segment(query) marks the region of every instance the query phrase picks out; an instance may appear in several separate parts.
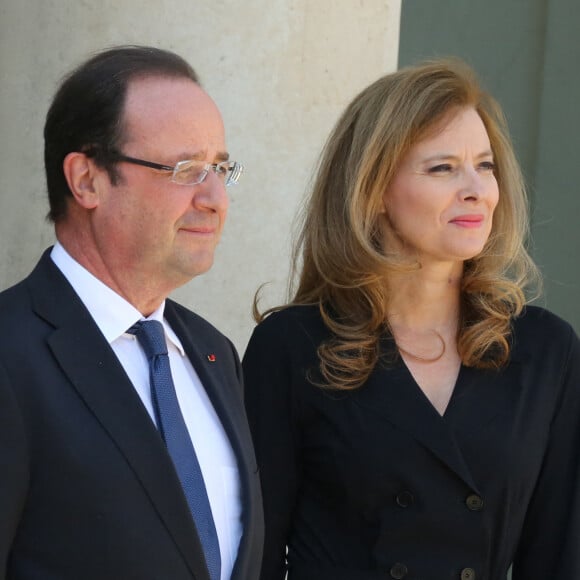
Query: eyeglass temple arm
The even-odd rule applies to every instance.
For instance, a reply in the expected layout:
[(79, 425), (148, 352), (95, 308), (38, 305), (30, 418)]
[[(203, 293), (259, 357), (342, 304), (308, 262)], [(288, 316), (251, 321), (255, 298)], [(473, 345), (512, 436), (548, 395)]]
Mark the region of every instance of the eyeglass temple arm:
[(233, 183), (235, 183), (239, 178), (243, 172), (243, 165), (237, 162), (234, 162), (234, 166), (233, 166), (229, 181)]
[(120, 154), (115, 154), (115, 158), (119, 160), (138, 165), (150, 168), (161, 170), (173, 171), (175, 169), (174, 167), (156, 163), (143, 160)]

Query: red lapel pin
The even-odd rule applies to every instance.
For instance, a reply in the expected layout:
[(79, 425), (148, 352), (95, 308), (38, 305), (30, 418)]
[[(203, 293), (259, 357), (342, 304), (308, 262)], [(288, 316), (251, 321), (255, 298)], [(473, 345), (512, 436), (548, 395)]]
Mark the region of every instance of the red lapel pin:
[(208, 354), (207, 356), (207, 360), (210, 362), (214, 362), (216, 361), (216, 357), (215, 354)]

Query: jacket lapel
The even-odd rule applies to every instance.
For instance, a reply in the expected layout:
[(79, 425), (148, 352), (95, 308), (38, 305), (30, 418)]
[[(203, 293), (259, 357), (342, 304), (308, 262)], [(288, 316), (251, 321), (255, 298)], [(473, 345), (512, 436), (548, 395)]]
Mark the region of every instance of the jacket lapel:
[(90, 315), (62, 274), (52, 262), (47, 251), (29, 278), (34, 311), (55, 328), (46, 341), (63, 371), (81, 398), (114, 442), (131, 467), (163, 523), (174, 540), (196, 579), (207, 580), (208, 575), (198, 537), (171, 460), (155, 427), (117, 358)]
[[(245, 441), (244, 422), (240, 377), (229, 372), (233, 367), (233, 353), (224, 353), (222, 344), (216, 345), (211, 336), (204, 335), (201, 325), (197, 334), (193, 337), (191, 324), (186, 325), (176, 312), (172, 301), (167, 301), (164, 315), (182, 342), (185, 351), (211, 401), (233, 447), (238, 460), (244, 464), (246, 460), (246, 450), (239, 447), (240, 441)], [(241, 403), (238, 405), (232, 403), (237, 400)], [(226, 357), (231, 360), (224, 360)]]
[(237, 461), (241, 486), (243, 529), (236, 562), (231, 578), (243, 578), (251, 552), (249, 548), (253, 541), (252, 535), (254, 531), (251, 518), (256, 516), (251, 506), (255, 505), (256, 499), (252, 494), (252, 486), (251, 479), (257, 471), (249, 429), (246, 420), (240, 383), (242, 379), (240, 375), (241, 369), (233, 347), (224, 349), (228, 342), (215, 331), (208, 333), (205, 329), (205, 324), (199, 324), (196, 329), (190, 322), (185, 324), (172, 301), (167, 300), (165, 311), (165, 317), (182, 342), (185, 351), (200, 379), (224, 428)]
[(455, 438), (445, 418), (441, 417), (425, 396), (402, 361), (399, 360), (387, 367), (378, 364), (365, 385), (356, 395), (357, 403), (372, 412), (380, 414), (391, 423), (411, 436), (436, 457), (466, 483), (473, 491), (479, 492)]
[[(451, 401), (445, 415), (446, 421), (458, 435), (459, 439), (463, 441), (472, 437), (502, 416), (513, 413), (517, 406), (517, 400), (521, 395), (522, 382), (520, 374), (522, 369), (520, 357), (513, 355), (507, 368), (499, 370), (482, 370), (463, 367)], [(509, 425), (513, 419), (505, 419)]]

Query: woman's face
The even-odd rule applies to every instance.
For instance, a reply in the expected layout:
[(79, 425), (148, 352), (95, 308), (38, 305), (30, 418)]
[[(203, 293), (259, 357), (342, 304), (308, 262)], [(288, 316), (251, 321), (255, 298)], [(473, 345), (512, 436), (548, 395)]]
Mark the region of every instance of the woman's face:
[[(386, 216), (400, 246), (399, 250), (409, 256), (416, 257), (424, 267), (431, 262), (460, 262), (472, 258), (481, 252), (490, 234), (493, 214), (499, 198), (498, 186), (494, 173), (493, 157), (489, 140), (484, 124), (476, 111), (470, 107), (451, 112), (442, 122), (439, 130), (415, 144), (403, 160), (383, 198)], [(385, 242), (389, 251), (393, 251), (391, 236), (386, 232)]]

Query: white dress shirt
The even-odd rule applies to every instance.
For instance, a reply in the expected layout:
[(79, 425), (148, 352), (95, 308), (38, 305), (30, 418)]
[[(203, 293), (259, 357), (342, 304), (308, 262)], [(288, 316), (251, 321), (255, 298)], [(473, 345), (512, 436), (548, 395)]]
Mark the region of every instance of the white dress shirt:
[[(165, 301), (148, 319), (162, 322), (165, 332), (171, 369), (179, 405), (196, 452), (205, 483), (219, 540), (221, 559), (221, 580), (229, 580), (237, 554), (242, 531), (240, 487), (239, 474), (235, 456), (223, 427), (194, 368), (186, 355), (179, 339), (163, 317)], [(136, 322), (144, 319), (140, 312), (122, 297), (95, 277), (68, 254), (62, 245), (57, 242), (51, 253), (51, 258), (67, 279), (91, 315), (118, 358), (153, 421), (155, 421), (149, 382), (149, 366), (146, 357), (135, 336), (126, 332)]]

